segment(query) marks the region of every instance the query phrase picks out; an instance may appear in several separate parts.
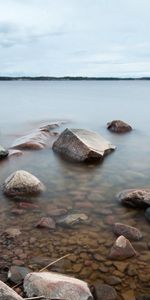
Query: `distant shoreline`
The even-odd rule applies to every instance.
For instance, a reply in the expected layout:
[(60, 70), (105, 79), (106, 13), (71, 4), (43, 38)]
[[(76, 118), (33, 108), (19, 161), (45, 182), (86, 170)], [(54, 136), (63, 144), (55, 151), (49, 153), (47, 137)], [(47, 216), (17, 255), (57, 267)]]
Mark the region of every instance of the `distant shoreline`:
[(32, 80), (36, 81), (40, 80), (47, 81), (51, 81), (55, 80), (60, 81), (66, 80), (64, 81), (86, 81), (91, 80), (102, 81), (106, 80), (104, 81), (125, 80), (123, 81), (130, 80), (150, 80), (150, 77), (141, 77), (137, 78), (133, 77), (122, 78), (118, 77), (91, 77), (73, 76), (56, 77), (50, 76), (19, 76), (15, 77), (9, 76), (0, 76), (0, 81), (4, 81), (21, 80)]

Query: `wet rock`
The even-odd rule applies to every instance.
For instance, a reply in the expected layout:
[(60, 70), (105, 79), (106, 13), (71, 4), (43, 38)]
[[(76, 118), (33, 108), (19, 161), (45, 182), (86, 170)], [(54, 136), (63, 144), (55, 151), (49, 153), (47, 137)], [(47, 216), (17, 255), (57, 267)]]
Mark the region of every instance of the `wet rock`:
[(18, 283), (24, 279), (27, 274), (31, 272), (31, 270), (29, 268), (17, 266), (11, 266), (11, 267), (8, 272), (8, 279), (17, 284)]
[(19, 196), (24, 195), (33, 194), (31, 195), (37, 194), (43, 191), (44, 190), (44, 186), (40, 181), (40, 180), (33, 175), (24, 170), (20, 170), (13, 173), (6, 179), (4, 183), (3, 192), (8, 196), (14, 197), (19, 195)]
[(122, 260), (133, 256), (136, 255), (136, 252), (132, 246), (129, 240), (127, 239), (123, 236), (119, 236), (115, 242), (112, 248), (111, 249), (110, 253), (109, 258), (116, 260)]
[(120, 133), (124, 133), (128, 132), (132, 130), (132, 127), (128, 124), (120, 120), (114, 120), (108, 123), (107, 124), (107, 130), (108, 128), (111, 132)]
[(23, 298), (17, 294), (14, 290), (9, 287), (4, 283), (1, 280), (0, 282), (0, 299), (5, 300), (23, 300)]
[(55, 221), (50, 217), (42, 217), (38, 223), (37, 223), (36, 227), (42, 228), (55, 229), (56, 227)]
[(40, 205), (29, 202), (19, 202), (19, 207), (25, 209), (37, 209), (40, 207), (38, 206)]
[(124, 262), (113, 262), (113, 264), (117, 269), (118, 271), (123, 272), (127, 269), (128, 265), (128, 263)]
[(133, 290), (129, 290), (127, 291), (122, 294), (122, 298), (125, 300), (136, 300), (135, 295)]
[(108, 276), (105, 281), (106, 281), (106, 283), (110, 284), (112, 286), (117, 285), (121, 283), (121, 279), (115, 276)]
[(129, 206), (135, 208), (141, 208), (145, 207), (150, 206), (150, 189), (126, 189), (128, 190), (124, 190), (117, 194), (117, 199), (124, 205)]
[(93, 298), (89, 289), (86, 283), (83, 281), (57, 273), (51, 272), (41, 272), (37, 273), (31, 273), (26, 276), (24, 280), (24, 289), (28, 297), (36, 296), (40, 296), (42, 295), (53, 299), (80, 300), (92, 300)]
[(49, 126), (47, 125), (35, 130), (34, 130), (30, 133), (15, 140), (11, 147), (11, 148), (23, 150), (40, 150), (44, 148), (52, 146), (52, 144), (55, 139), (55, 137), (56, 133), (52, 132)]
[(20, 156), (24, 153), (22, 151), (13, 149), (9, 149), (8, 157), (16, 156)]
[(117, 300), (117, 294), (114, 288), (106, 284), (102, 284), (102, 283), (97, 281), (94, 285), (95, 291), (95, 296), (96, 300)]
[(20, 229), (18, 228), (10, 228), (6, 229), (4, 233), (7, 235), (9, 236), (7, 237), (14, 238), (20, 235), (21, 233)]
[(145, 216), (148, 221), (150, 222), (150, 208), (147, 208), (145, 212)]
[(49, 209), (48, 210), (48, 214), (51, 216), (56, 216), (65, 215), (67, 213), (67, 209), (61, 208), (57, 208), (59, 209), (51, 209), (53, 210)]
[(118, 236), (122, 235), (127, 238), (133, 240), (140, 240), (142, 237), (142, 233), (137, 228), (121, 223), (115, 223), (113, 227), (113, 232)]
[(62, 132), (58, 139), (54, 142), (53, 146), (53, 150), (57, 152), (63, 156), (67, 158), (75, 161), (82, 162), (94, 160), (101, 160), (105, 154), (116, 148), (112, 145), (97, 133), (82, 129), (66, 129), (66, 130)]
[(8, 150), (4, 149), (1, 145), (0, 148), (0, 160), (6, 158), (8, 155)]
[(86, 214), (80, 213), (82, 214), (70, 214), (66, 216), (60, 217), (62, 218), (57, 219), (56, 223), (63, 226), (72, 226), (78, 224), (86, 223), (88, 220), (88, 216)]

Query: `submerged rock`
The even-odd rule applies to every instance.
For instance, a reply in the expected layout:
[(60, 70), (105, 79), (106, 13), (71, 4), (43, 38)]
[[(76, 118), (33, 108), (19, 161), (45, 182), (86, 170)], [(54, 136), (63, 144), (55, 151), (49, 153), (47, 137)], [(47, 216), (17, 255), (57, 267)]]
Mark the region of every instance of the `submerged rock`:
[(8, 155), (9, 157), (16, 156), (20, 156), (24, 153), (22, 151), (15, 149), (9, 149), (9, 154)]
[(21, 234), (21, 232), (19, 228), (9, 228), (5, 230), (4, 233), (10, 238), (15, 238)]
[(59, 153), (65, 157), (72, 160), (80, 162), (82, 162), (94, 160), (101, 160), (104, 156), (106, 154), (115, 149), (116, 147), (111, 144), (97, 133), (82, 129), (68, 129), (67, 127), (67, 129), (63, 131), (56, 141), (54, 142), (53, 146), (53, 150)]
[(81, 214), (79, 213), (77, 214), (70, 214), (66, 216), (63, 216), (58, 219), (57, 218), (57, 222), (56, 220), (57, 224), (65, 226), (70, 226), (78, 224), (80, 224), (84, 223), (88, 221), (88, 216), (86, 214), (82, 213)]
[(24, 299), (20, 296), (12, 289), (11, 288), (1, 281), (0, 282), (0, 299), (5, 300), (22, 300)]
[(136, 255), (136, 252), (128, 239), (127, 239), (122, 235), (118, 237), (111, 249), (109, 257), (111, 259), (118, 260), (122, 260), (133, 256)]
[(28, 268), (19, 266), (11, 266), (8, 272), (8, 279), (17, 284), (18, 283), (24, 279), (27, 274), (31, 272), (32, 271)]
[(24, 170), (20, 170), (13, 173), (5, 180), (3, 190), (6, 195), (14, 197), (13, 196), (21, 195), (36, 194), (37, 194), (43, 191), (44, 190), (44, 186), (40, 181), (40, 180), (33, 175)]
[(150, 189), (126, 189), (128, 190), (124, 190), (118, 193), (117, 196), (116, 196), (119, 201), (124, 205), (136, 208), (141, 208), (150, 206)]
[(8, 155), (8, 150), (4, 149), (1, 145), (0, 148), (0, 160), (6, 158)]
[(107, 124), (107, 129), (108, 129), (113, 132), (118, 133), (124, 133), (128, 132), (132, 130), (132, 127), (128, 124), (120, 120), (114, 120), (108, 123)]
[(37, 223), (36, 227), (41, 228), (55, 229), (56, 227), (55, 221), (50, 217), (42, 217), (38, 223)]
[(24, 289), (28, 297), (37, 296), (43, 296), (48, 297), (53, 299), (78, 300), (93, 300), (92, 294), (91, 293), (86, 283), (85, 282), (72, 277), (66, 276), (58, 273), (50, 272), (40, 272), (38, 273), (34, 272), (36, 273), (31, 273), (26, 276), (24, 280)]
[(133, 240), (140, 240), (142, 238), (142, 234), (137, 228), (121, 223), (115, 223), (113, 227), (113, 232), (118, 236), (122, 235), (127, 238)]
[(39, 150), (45, 148), (49, 146), (52, 146), (53, 141), (57, 138), (54, 138), (59, 134), (50, 130), (56, 127), (55, 123), (50, 125), (44, 126), (40, 128), (35, 130), (30, 133), (15, 140), (11, 147), (12, 148), (23, 150)]
[(95, 294), (96, 300), (117, 300), (117, 294), (115, 289), (109, 285), (105, 284), (103, 284), (100, 282), (96, 282), (94, 285), (95, 290)]

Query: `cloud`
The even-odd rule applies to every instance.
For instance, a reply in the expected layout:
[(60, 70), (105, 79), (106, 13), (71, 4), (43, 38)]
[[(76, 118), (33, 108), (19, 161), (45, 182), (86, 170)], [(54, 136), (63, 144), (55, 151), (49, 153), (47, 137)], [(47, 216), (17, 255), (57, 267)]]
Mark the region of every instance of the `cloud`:
[(123, 1), (115, 0), (56, 0), (2, 0), (0, 14), (0, 73), (5, 75), (9, 74), (44, 75), (59, 76), (68, 75), (103, 76), (109, 74), (139, 74), (145, 74), (150, 75), (149, 67), (150, 61), (150, 21), (149, 16), (150, 2), (146, 0), (121, 0)]

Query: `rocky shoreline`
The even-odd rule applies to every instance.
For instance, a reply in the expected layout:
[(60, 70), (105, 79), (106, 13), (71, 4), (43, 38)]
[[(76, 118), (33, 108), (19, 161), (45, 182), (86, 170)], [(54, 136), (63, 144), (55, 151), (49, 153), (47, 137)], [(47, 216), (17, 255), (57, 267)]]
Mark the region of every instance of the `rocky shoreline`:
[[(150, 245), (147, 230), (149, 218), (150, 194), (149, 189), (133, 189), (117, 192), (115, 201), (105, 202), (105, 192), (98, 186), (91, 192), (95, 201), (91, 201), (90, 190), (70, 190), (67, 198), (65, 188), (60, 198), (55, 198), (51, 203), (47, 203), (44, 193), (43, 183), (30, 174), (24, 171), (18, 171), (9, 177), (4, 184), (4, 193), (13, 200), (9, 202), (8, 208), (3, 211), (3, 207), (0, 207), (1, 221), (3, 225), (0, 231), (0, 255), (2, 258), (0, 264), (0, 280), (12, 287), (22, 280), (28, 272), (36, 272), (51, 262), (56, 260), (64, 255), (69, 254), (66, 258), (50, 267), (48, 271), (75, 277), (88, 283), (89, 287), (88, 294), (83, 296), (79, 294), (79, 298), (74, 294), (72, 299), (68, 294), (66, 300), (78, 299), (115, 300), (139, 300), (150, 299)], [(22, 285), (14, 289), (23, 298), (30, 296)], [(35, 191), (41, 193), (43, 204), (39, 204), (36, 200), (33, 200)], [(5, 220), (7, 217), (7, 228), (5, 228)], [(19, 300), (18, 296), (13, 295), (14, 299)], [(55, 299), (54, 296), (49, 293), (50, 298)], [(27, 146), (31, 147), (31, 139)], [(98, 201), (101, 197), (101, 203), (100, 207)], [(82, 178), (85, 183), (87, 178)], [(28, 194), (32, 194), (31, 200)], [(64, 295), (58, 299), (64, 299)], [(32, 149), (35, 149), (32, 142)], [(54, 134), (56, 140), (58, 136)]]

